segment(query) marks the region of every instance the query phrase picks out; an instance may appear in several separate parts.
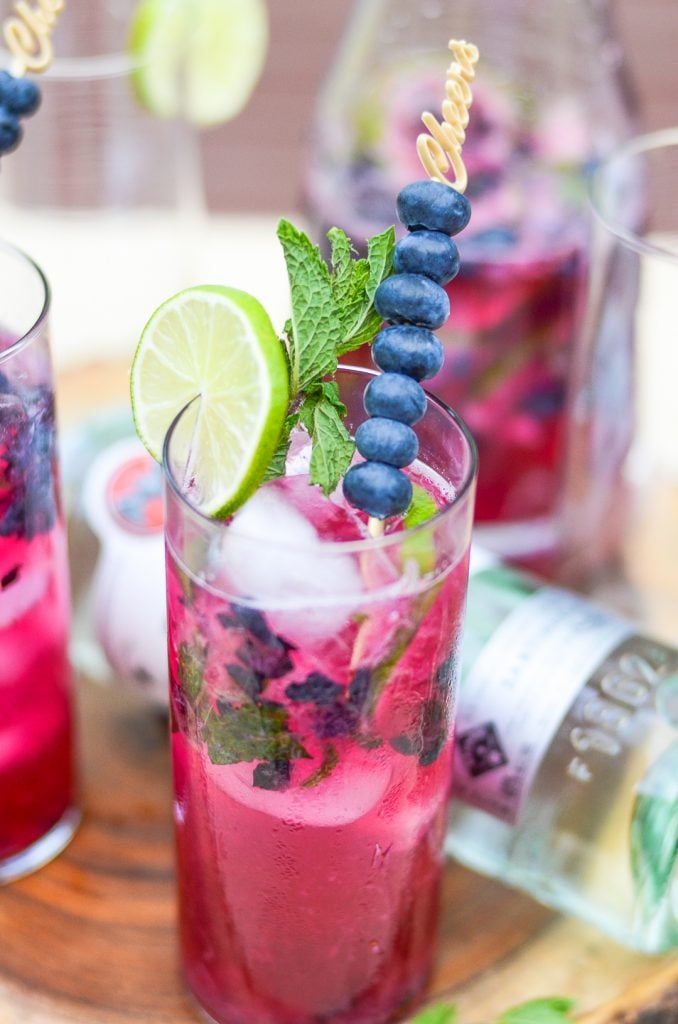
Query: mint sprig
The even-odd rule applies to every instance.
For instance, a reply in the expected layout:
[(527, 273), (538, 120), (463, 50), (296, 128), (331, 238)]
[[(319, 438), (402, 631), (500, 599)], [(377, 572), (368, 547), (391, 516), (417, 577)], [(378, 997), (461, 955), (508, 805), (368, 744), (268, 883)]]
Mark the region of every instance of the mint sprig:
[(290, 284), (291, 316), (284, 329), (290, 372), (290, 410), (275, 453), (266, 475), (267, 480), (283, 475), (292, 431), (299, 418), (311, 437), (312, 449), (310, 472), (311, 483), (320, 485), (326, 495), (334, 490), (350, 464), (355, 446), (343, 424), (345, 409), (339, 399), (337, 386), (326, 379), (335, 373), (340, 355), (372, 341), (382, 322), (373, 305), (374, 295), (381, 281), (391, 273), (395, 234), (393, 227), (369, 240), (367, 258), (357, 258), (349, 239), (341, 229), (333, 228), (328, 234), (332, 251), (330, 267), (323, 259), (319, 250), (304, 233), (285, 220), (280, 220), (277, 233), (283, 249)]

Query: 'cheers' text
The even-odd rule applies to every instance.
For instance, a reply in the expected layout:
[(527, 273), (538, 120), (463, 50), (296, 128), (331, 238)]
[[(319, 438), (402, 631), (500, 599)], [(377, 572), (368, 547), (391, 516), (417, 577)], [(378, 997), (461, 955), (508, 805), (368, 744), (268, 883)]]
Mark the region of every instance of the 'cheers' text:
[[(472, 101), (470, 83), (475, 76), (475, 66), (479, 57), (478, 47), (464, 41), (451, 40), (448, 45), (456, 60), (451, 63), (447, 72), (446, 97), (442, 105), (442, 124), (429, 111), (422, 114), (422, 120), (430, 134), (420, 134), (417, 139), (417, 152), (424, 167), (430, 177), (463, 192), (467, 185), (468, 177), (461, 155), (461, 149), (465, 139), (465, 130), (469, 121), (468, 108)], [(455, 176), (454, 182), (449, 181), (445, 174), (451, 169)]]
[(7, 46), (14, 58), (13, 73), (21, 76), (27, 71), (44, 71), (49, 65), (53, 56), (51, 35), (58, 16), (65, 6), (65, 0), (38, 0), (33, 7), (24, 0), (18, 0), (14, 5), (15, 14), (6, 19), (3, 28), (4, 38)]

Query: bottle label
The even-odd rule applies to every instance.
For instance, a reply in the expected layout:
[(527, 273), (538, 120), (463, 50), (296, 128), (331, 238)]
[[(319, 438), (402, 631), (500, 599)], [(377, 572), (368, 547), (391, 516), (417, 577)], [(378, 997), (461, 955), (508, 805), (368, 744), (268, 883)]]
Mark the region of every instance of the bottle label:
[(462, 686), (457, 718), (453, 796), (512, 825), (516, 824), (542, 760), (573, 701), (610, 653), (635, 631), (628, 622), (574, 594), (545, 586), (526, 598), (499, 626), (479, 655)]

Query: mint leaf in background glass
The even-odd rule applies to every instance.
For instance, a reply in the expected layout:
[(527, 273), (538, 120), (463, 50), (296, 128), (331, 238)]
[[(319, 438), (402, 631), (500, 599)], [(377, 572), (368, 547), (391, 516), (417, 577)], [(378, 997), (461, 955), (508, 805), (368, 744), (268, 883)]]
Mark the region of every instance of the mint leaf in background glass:
[(452, 1004), (445, 1005), (441, 1004), (427, 1009), (412, 1019), (411, 1024), (452, 1024), (456, 1021), (457, 1013), (456, 1006)]
[(394, 227), (368, 240), (368, 259), (353, 259), (350, 241), (341, 229), (333, 228), (327, 233), (332, 246), (332, 260), (333, 272), (331, 280), (335, 300), (342, 327), (342, 337), (337, 348), (337, 354), (341, 355), (373, 340), (381, 325), (382, 319), (373, 307), (374, 294), (381, 281), (391, 273), (395, 236)]
[(564, 997), (550, 997), (528, 1001), (505, 1011), (496, 1019), (495, 1024), (564, 1024), (571, 1021), (570, 1012), (574, 1005), (574, 1001)]
[(300, 412), (301, 421), (311, 437), (312, 449), (310, 468), (310, 482), (321, 486), (325, 495), (332, 494), (350, 464), (355, 449), (355, 445), (342, 422), (346, 411), (338, 395), (338, 389), (335, 382), (323, 382), (306, 397)]
[(280, 220), (277, 233), (283, 249), (289, 278), (292, 314), (290, 338), (291, 395), (293, 399), (310, 384), (335, 371), (337, 364), (337, 351), (342, 335), (342, 327), (331, 285), (329, 270), (318, 250), (305, 235), (286, 220)]

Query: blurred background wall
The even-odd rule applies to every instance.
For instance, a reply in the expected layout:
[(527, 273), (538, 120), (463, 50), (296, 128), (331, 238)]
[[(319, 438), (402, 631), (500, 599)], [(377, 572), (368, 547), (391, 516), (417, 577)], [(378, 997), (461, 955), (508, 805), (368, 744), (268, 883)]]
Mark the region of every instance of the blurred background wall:
[[(352, 6), (352, 0), (269, 0), (271, 27), (270, 49), (265, 72), (246, 111), (231, 123), (205, 133), (203, 142), (206, 165), (208, 202), (212, 208), (243, 211), (268, 210), (277, 212), (296, 209), (301, 202), (303, 156), (314, 99)], [(642, 128), (653, 129), (678, 123), (678, 0), (611, 0), (611, 7), (626, 51), (628, 65), (636, 87)], [(503, 0), (497, 0), (498, 17)]]

